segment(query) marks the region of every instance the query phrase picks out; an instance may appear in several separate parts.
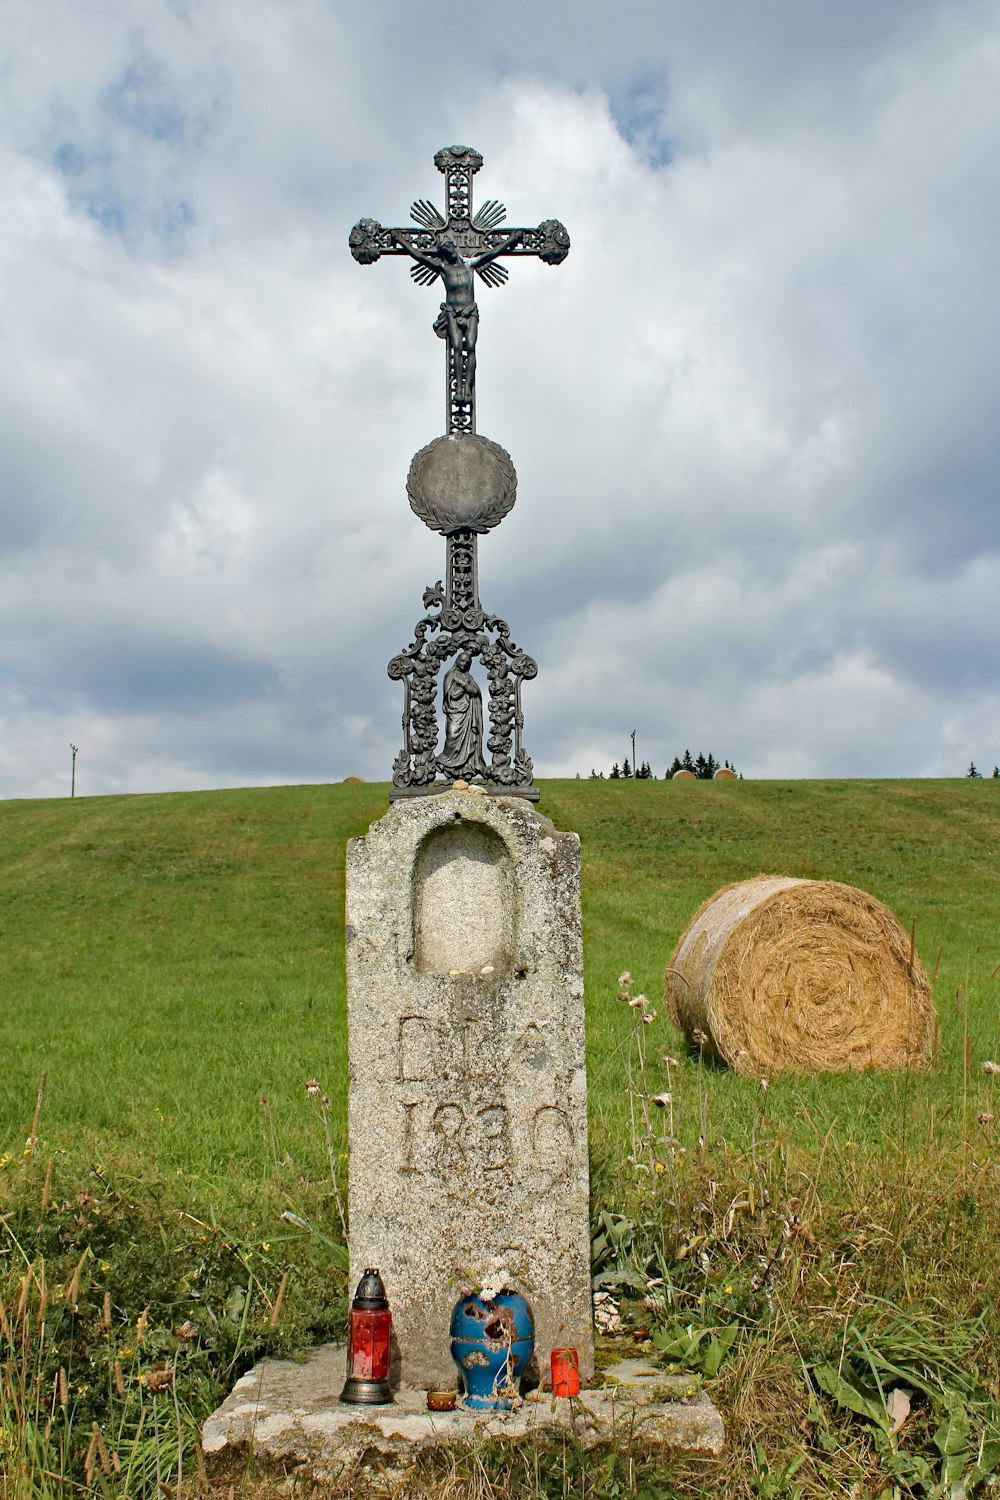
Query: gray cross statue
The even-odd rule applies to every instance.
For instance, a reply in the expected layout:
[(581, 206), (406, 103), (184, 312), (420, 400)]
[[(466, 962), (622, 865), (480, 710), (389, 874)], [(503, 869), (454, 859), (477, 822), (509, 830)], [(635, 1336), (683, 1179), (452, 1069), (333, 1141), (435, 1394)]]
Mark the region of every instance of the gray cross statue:
[(548, 219), (535, 228), (502, 228), (507, 212), (499, 201), (489, 200), (473, 213), (472, 178), (482, 165), (482, 155), (472, 148), (455, 145), (436, 152), (434, 163), (446, 179), (446, 216), (424, 198), (414, 201), (410, 212), (417, 229), (386, 228), (374, 219), (362, 218), (350, 232), (349, 243), (352, 255), (361, 264), (371, 264), (384, 255), (406, 255), (414, 261), (410, 274), (417, 284), (429, 285), (440, 277), (446, 291), (433, 331), (447, 343), (446, 390), (447, 433), (475, 432), (475, 370), (479, 313), (475, 298), (475, 275), (491, 288), (505, 283), (509, 272), (497, 261), (500, 256), (535, 255), (550, 265), (560, 264), (570, 251), (569, 235), (559, 220)]

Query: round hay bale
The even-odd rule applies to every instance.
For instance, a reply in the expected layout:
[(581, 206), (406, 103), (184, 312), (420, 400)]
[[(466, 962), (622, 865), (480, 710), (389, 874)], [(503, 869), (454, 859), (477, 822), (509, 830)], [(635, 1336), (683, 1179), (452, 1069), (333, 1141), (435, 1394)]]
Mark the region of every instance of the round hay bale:
[(722, 766), (717, 768), (713, 775), (713, 780), (734, 780), (738, 779), (736, 773), (730, 768), (726, 766)]
[(782, 1071), (836, 1071), (926, 1066), (936, 1046), (936, 1018), (926, 974), (905, 933), (889, 909), (864, 892), (837, 882), (762, 876), (721, 889), (699, 909), (676, 947), (665, 972), (665, 1008), (688, 1039), (739, 1073), (767, 1076)]
[(342, 784), (364, 784), (364, 778), (356, 775), (347, 775), (343, 780)]
[(686, 769), (680, 769), (672, 774), (671, 779), (678, 780), (696, 780), (697, 778), (694, 772)]

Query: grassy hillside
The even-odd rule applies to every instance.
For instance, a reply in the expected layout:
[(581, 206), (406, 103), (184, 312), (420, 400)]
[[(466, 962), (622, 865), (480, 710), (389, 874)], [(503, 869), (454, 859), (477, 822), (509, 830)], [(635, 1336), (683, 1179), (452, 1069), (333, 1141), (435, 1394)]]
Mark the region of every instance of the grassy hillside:
[[(480, 1453), (467, 1492), (489, 1475), (496, 1492), (746, 1496), (947, 1493), (953, 1479), (1000, 1471), (997, 1141), (1000, 1079), (980, 1064), (1000, 1057), (1000, 782), (751, 783), (545, 782), (541, 811), (582, 838), (589, 1082), (596, 1265), (649, 1354), (711, 1383), (733, 1439), (722, 1462), (608, 1454), (584, 1473), (579, 1455)], [(18, 1313), (0, 1326), (0, 1452), (20, 1453), (21, 1480), (0, 1479), (2, 1499), (61, 1493), (67, 1475), (84, 1482), (93, 1421), (109, 1430), (134, 1467), (128, 1484), (104, 1475), (106, 1493), (153, 1493), (158, 1473), (177, 1463), (174, 1415), (190, 1475), (199, 1420), (257, 1353), (323, 1337), (343, 1320), (343, 1257), (321, 1237), (280, 1218), (289, 1207), (334, 1242), (341, 1237), (330, 1170), (344, 1171), (346, 1074), (342, 923), (344, 842), (386, 809), (385, 785), (292, 788), (0, 804), (0, 1305)], [(695, 909), (721, 885), (763, 872), (844, 880), (882, 899), (915, 934), (940, 1014), (941, 1054), (928, 1074), (740, 1079), (687, 1054), (661, 1014), (646, 1028), (615, 997), (623, 968), (660, 1011), (663, 966)], [(649, 1090), (669, 1090), (674, 1144), (635, 1151), (627, 1076), (639, 1034), (647, 1047)], [(893, 1384), (911, 1391), (914, 1413), (897, 1437), (878, 1415)], [(157, 1408), (147, 1372), (174, 1360), (179, 1406)], [(306, 1079), (317, 1078), (331, 1098), (329, 1145), (320, 1108), (304, 1096)], [(418, 1493), (453, 1493), (449, 1459)], [(41, 1075), (47, 1079), (35, 1145), (25, 1151)], [(194, 1343), (175, 1331), (189, 1318), (198, 1329)]]
[[(385, 809), (386, 788), (372, 784), (0, 804), (0, 940), (5, 1002), (0, 1012), (0, 1141), (15, 1142), (29, 1124), (40, 1072), (48, 1070), (45, 1128), (60, 1141), (85, 1133), (135, 1142), (154, 1163), (204, 1174), (262, 1171), (271, 1150), (257, 1097), (266, 1095), (280, 1141), (299, 1150), (307, 1121), (302, 1102), (305, 1079), (319, 1077), (333, 1098), (335, 1127), (342, 1130), (346, 1082), (342, 932), (344, 843)], [(979, 1105), (986, 1085), (965, 1078), (964, 1030), (973, 1064), (1000, 1048), (1000, 940), (996, 869), (1000, 853), (1000, 785), (961, 780), (945, 782), (752, 783), (549, 782), (541, 808), (559, 825), (581, 833), (593, 1142), (596, 1155), (614, 1154), (620, 1141), (624, 1076), (620, 1047), (630, 1019), (613, 1003), (618, 972), (630, 968), (638, 988), (658, 998), (669, 953), (698, 905), (721, 885), (762, 872), (837, 879), (860, 886), (888, 904), (907, 930), (916, 921), (917, 947), (934, 982), (944, 1041), (941, 1063), (925, 1092), (937, 1104), (936, 1129), (954, 1126), (964, 1091)], [(789, 1107), (788, 1127), (806, 1142), (812, 1133), (791, 1101), (805, 1101), (814, 1120), (848, 1123), (855, 1139), (878, 1140), (896, 1095), (891, 1083), (861, 1075), (843, 1080), (775, 1082), (771, 1108)], [(741, 1080), (699, 1070), (710, 1096), (710, 1121), (722, 1135), (738, 1138), (749, 1087)]]

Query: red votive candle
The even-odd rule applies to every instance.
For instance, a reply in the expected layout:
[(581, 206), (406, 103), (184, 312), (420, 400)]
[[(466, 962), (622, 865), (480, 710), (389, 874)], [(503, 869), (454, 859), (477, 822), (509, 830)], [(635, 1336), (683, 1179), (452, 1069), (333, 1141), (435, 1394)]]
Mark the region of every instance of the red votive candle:
[(352, 1311), (349, 1322), (349, 1339), (347, 1360), (348, 1374), (358, 1379), (378, 1382), (388, 1378), (390, 1365), (391, 1314), (384, 1311), (370, 1312)]
[(386, 1404), (393, 1401), (389, 1382), (392, 1320), (383, 1282), (377, 1268), (367, 1269), (359, 1284), (349, 1315), (347, 1362), (347, 1379), (339, 1400), (347, 1404)]
[(578, 1352), (575, 1348), (558, 1348), (551, 1351), (551, 1379), (552, 1391), (555, 1396), (564, 1398), (578, 1395), (580, 1387)]

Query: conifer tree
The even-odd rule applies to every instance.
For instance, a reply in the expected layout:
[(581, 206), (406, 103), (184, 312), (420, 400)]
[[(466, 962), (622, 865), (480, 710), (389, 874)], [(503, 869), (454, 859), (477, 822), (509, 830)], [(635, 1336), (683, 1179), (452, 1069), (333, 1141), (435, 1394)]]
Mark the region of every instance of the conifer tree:
[[(692, 758), (690, 751), (686, 749), (682, 759), (675, 755), (665, 774), (666, 779), (671, 779), (680, 769), (692, 771), (699, 779), (711, 780), (720, 768), (720, 763), (711, 751), (707, 756), (699, 752), (696, 758)], [(727, 759), (724, 763), (725, 767), (737, 775), (736, 766)], [(651, 770), (648, 775), (653, 776)], [(642, 775), (641, 771), (635, 774)]]

